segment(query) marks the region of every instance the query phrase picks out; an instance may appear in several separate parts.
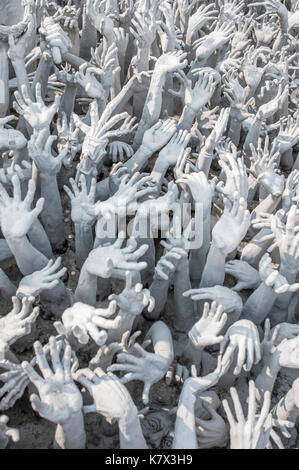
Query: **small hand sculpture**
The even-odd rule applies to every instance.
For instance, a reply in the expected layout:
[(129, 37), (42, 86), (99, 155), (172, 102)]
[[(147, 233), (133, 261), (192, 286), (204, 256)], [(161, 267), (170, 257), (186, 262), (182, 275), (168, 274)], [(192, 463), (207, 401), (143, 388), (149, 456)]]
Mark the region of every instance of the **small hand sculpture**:
[(236, 420), (234, 417), (228, 404), (228, 400), (223, 400), (223, 404), (230, 426), (231, 449), (264, 449), (268, 443), (272, 426), (272, 415), (269, 413), (271, 401), (271, 395), (268, 390), (265, 394), (264, 400), (260, 415), (256, 415), (256, 399), (255, 395), (256, 391), (254, 382), (250, 380), (249, 385), (248, 412), (247, 418), (245, 418), (239, 398), (236, 389), (232, 387), (230, 391), (233, 402), (236, 415)]
[(203, 348), (210, 345), (219, 344), (223, 340), (223, 336), (218, 336), (225, 324), (227, 319), (227, 314), (223, 312), (223, 308), (220, 304), (217, 308), (217, 304), (214, 300), (211, 305), (211, 306), (205, 301), (202, 317), (197, 321), (187, 335), (195, 348)]
[(12, 345), (16, 341), (20, 338), (26, 335), (30, 334), (32, 326), (35, 322), (39, 314), (39, 308), (35, 307), (32, 311), (32, 302), (34, 301), (34, 297), (24, 297), (21, 303), (17, 297), (13, 297), (12, 300), (13, 304), (13, 308), (11, 312), (4, 316), (0, 317), (0, 342), (8, 346)]
[(61, 265), (61, 259), (60, 257), (55, 260), (50, 260), (46, 266), (41, 270), (33, 273), (22, 278), (19, 284), (17, 291), (17, 296), (24, 296), (28, 297), (31, 296), (35, 297), (39, 295), (42, 291), (52, 289), (57, 286), (61, 277), (67, 272), (67, 268), (63, 268), (59, 269)]
[(142, 313), (142, 312), (147, 306), (150, 313), (153, 310), (155, 305), (155, 299), (150, 295), (150, 291), (148, 289), (144, 289), (141, 283), (138, 283), (133, 286), (132, 275), (132, 271), (126, 271), (125, 289), (118, 295), (114, 294), (109, 295), (109, 300), (115, 300), (120, 310), (126, 312), (130, 313), (132, 315), (136, 316)]
[(0, 418), (0, 449), (5, 449), (8, 443), (10, 438), (11, 438), (13, 442), (18, 442), (20, 438), (19, 430), (15, 428), (8, 427), (7, 424), (9, 420), (9, 417), (5, 415), (1, 415)]
[(14, 175), (12, 178), (13, 188), (13, 198), (10, 197), (2, 185), (0, 185), (0, 211), (1, 229), (5, 238), (17, 238), (24, 237), (28, 232), (34, 222), (42, 211), (45, 199), (41, 198), (37, 201), (35, 209), (31, 210), (33, 200), (35, 193), (35, 184), (33, 180), (29, 181), (27, 194), (23, 202), (21, 199), (21, 191), (20, 182), (18, 176)]
[(117, 305), (115, 301), (111, 301), (107, 309), (100, 308), (96, 308), (78, 301), (71, 307), (65, 310), (62, 316), (62, 322), (55, 322), (54, 326), (56, 327), (58, 332), (71, 339), (73, 335), (82, 346), (88, 343), (90, 338), (97, 344), (101, 346), (106, 343), (107, 338), (107, 334), (106, 330), (110, 328), (117, 328), (120, 323), (120, 318), (118, 315), (113, 319), (109, 318), (115, 314)]
[[(144, 255), (148, 248), (148, 245), (141, 245), (137, 250), (137, 241), (133, 238), (129, 239), (126, 247), (122, 248), (125, 237), (124, 232), (120, 232), (116, 241), (112, 244), (107, 244), (99, 247), (91, 251), (86, 261), (85, 266), (88, 272), (91, 274), (105, 278), (108, 278), (115, 275), (120, 275), (124, 277), (124, 271), (129, 270), (135, 270), (140, 271), (147, 267), (147, 263), (142, 261), (137, 263), (138, 259)], [(103, 258), (105, 261), (103, 264)]]
[(220, 353), (224, 355), (222, 361), (224, 365), (224, 368), (227, 363), (232, 363), (236, 348), (238, 352), (237, 364), (234, 370), (234, 375), (239, 375), (243, 367), (246, 372), (250, 371), (253, 365), (258, 363), (261, 359), (261, 351), (258, 331), (254, 323), (248, 320), (239, 320), (229, 327), (220, 346)]
[(30, 380), (38, 390), (39, 396), (33, 393), (30, 397), (30, 401), (33, 409), (45, 419), (55, 423), (63, 425), (71, 420), (72, 416), (78, 413), (82, 408), (83, 404), (82, 397), (72, 378), (71, 371), (71, 355), (72, 351), (70, 345), (65, 345), (64, 354), (60, 360), (56, 339), (51, 336), (49, 342), (52, 367), (51, 369), (44, 352), (42, 346), (38, 341), (34, 343), (34, 348), (36, 355), (39, 368), (41, 372), (42, 376), (37, 373), (31, 364), (25, 361), (22, 365)]
[(16, 90), (15, 95), (16, 101), (13, 102), (14, 109), (21, 115), (23, 116), (33, 129), (37, 131), (41, 130), (45, 127), (49, 127), (50, 124), (59, 107), (60, 103), (60, 96), (56, 94), (54, 102), (51, 106), (47, 107), (43, 101), (41, 91), (41, 87), (40, 83), (37, 83), (35, 92), (36, 94), (36, 102), (32, 101), (29, 96), (25, 85), (21, 86), (22, 95)]
[(169, 367), (169, 359), (160, 355), (154, 353), (150, 353), (144, 350), (137, 342), (133, 347), (135, 352), (139, 353), (140, 357), (136, 357), (134, 354), (119, 353), (117, 357), (119, 364), (111, 365), (107, 370), (112, 372), (119, 371), (124, 371), (127, 373), (120, 380), (123, 384), (134, 380), (141, 380), (144, 384), (142, 399), (144, 404), (149, 403), (149, 392), (152, 385), (162, 379), (166, 373)]

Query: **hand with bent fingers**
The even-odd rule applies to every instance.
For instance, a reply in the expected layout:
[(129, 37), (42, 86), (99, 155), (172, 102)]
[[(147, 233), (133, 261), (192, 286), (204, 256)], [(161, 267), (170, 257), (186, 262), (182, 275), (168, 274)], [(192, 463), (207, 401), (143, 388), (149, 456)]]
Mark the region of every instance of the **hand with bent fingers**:
[(121, 311), (130, 313), (130, 314), (135, 316), (140, 315), (147, 306), (150, 313), (154, 308), (155, 304), (155, 300), (151, 295), (149, 289), (144, 289), (141, 283), (133, 285), (132, 275), (132, 271), (126, 271), (125, 289), (119, 294), (112, 294), (109, 296), (109, 300), (115, 300), (118, 306)]
[(34, 297), (30, 297), (23, 297), (22, 302), (16, 297), (12, 297), (13, 306), (13, 310), (6, 315), (0, 318), (0, 341), (2, 344), (10, 346), (20, 338), (31, 333), (31, 328), (39, 314), (39, 308), (35, 307), (32, 311), (32, 302), (34, 301)]
[(220, 354), (223, 354), (222, 362), (225, 368), (227, 364), (232, 364), (234, 360), (235, 352), (237, 352), (237, 363), (233, 373), (238, 376), (241, 372), (242, 368), (246, 371), (250, 371), (253, 365), (258, 363), (261, 359), (261, 349), (258, 331), (254, 323), (249, 320), (239, 320), (229, 327), (220, 346)]
[(248, 411), (247, 418), (245, 418), (237, 391), (233, 386), (230, 390), (236, 416), (235, 420), (227, 400), (223, 400), (223, 405), (230, 427), (230, 437), (231, 441), (230, 446), (231, 449), (264, 449), (268, 444), (272, 427), (272, 416), (270, 412), (271, 399), (271, 395), (268, 390), (265, 394), (264, 399), (260, 414), (257, 416), (256, 403), (256, 391), (254, 382), (251, 380), (249, 384)]
[(184, 257), (187, 257), (188, 253), (183, 248), (177, 247), (173, 247), (166, 251), (164, 255), (160, 257), (155, 268), (154, 280), (171, 280), (175, 272), (177, 266)]
[(100, 82), (96, 79), (96, 75), (101, 76), (103, 71), (95, 67), (90, 66), (86, 62), (79, 66), (79, 71), (75, 75), (75, 79), (78, 84), (83, 88), (88, 96), (93, 99), (105, 99), (105, 94), (104, 89)]
[(33, 273), (22, 278), (19, 284), (16, 295), (18, 296), (22, 295), (35, 297), (41, 293), (42, 291), (52, 289), (57, 286), (61, 277), (67, 272), (67, 268), (63, 268), (59, 269), (61, 265), (61, 256), (54, 261), (52, 258), (48, 263), (42, 270), (33, 272)]
[(55, 322), (54, 326), (60, 334), (64, 334), (66, 337), (71, 339), (73, 335), (82, 346), (88, 343), (90, 338), (97, 344), (101, 346), (106, 343), (107, 337), (108, 336), (106, 330), (113, 328), (118, 328), (121, 319), (118, 315), (113, 319), (110, 318), (115, 314), (117, 306), (116, 301), (111, 301), (107, 308), (96, 308), (78, 301), (71, 307), (66, 309), (63, 313), (62, 318), (62, 322)]
[(242, 300), (240, 296), (235, 292), (228, 288), (223, 286), (213, 286), (213, 287), (193, 289), (187, 291), (182, 295), (185, 297), (191, 297), (193, 301), (208, 300), (215, 301), (218, 305), (222, 305), (223, 310), (227, 313), (237, 311), (241, 313), (243, 306)]
[(8, 443), (10, 438), (11, 438), (13, 442), (18, 442), (20, 438), (19, 430), (18, 429), (7, 426), (8, 420), (9, 422), (9, 417), (5, 415), (1, 415), (0, 418), (0, 449), (5, 449)]
[(112, 372), (119, 371), (127, 372), (120, 380), (123, 384), (135, 380), (141, 380), (144, 384), (142, 399), (144, 404), (149, 403), (149, 392), (152, 385), (164, 377), (170, 365), (169, 359), (158, 354), (146, 352), (140, 345), (136, 343), (133, 347), (135, 351), (140, 354), (139, 358), (132, 354), (122, 353), (118, 354), (117, 359), (119, 363), (111, 365), (107, 370)]
[[(116, 353), (123, 352), (129, 353), (129, 354), (133, 352), (133, 346), (138, 336), (140, 337), (141, 331), (136, 331), (131, 337), (129, 329), (123, 334), (120, 342), (113, 342), (107, 345), (100, 347), (96, 355), (90, 360), (89, 365), (90, 370), (94, 370), (99, 367), (106, 372), (107, 371), (107, 367), (111, 365), (113, 358)], [(144, 348), (152, 341), (148, 340), (142, 344)]]
[(272, 260), (269, 254), (265, 253), (261, 259), (259, 263), (259, 271), (260, 277), (267, 287), (271, 287), (276, 294), (282, 294), (286, 292), (295, 292), (299, 290), (299, 283), (295, 283), (290, 285), (285, 277), (277, 270), (276, 270), (269, 266), (272, 264)]
[(117, 163), (119, 161), (124, 163), (125, 159), (129, 159), (134, 153), (134, 152), (131, 146), (125, 142), (119, 141), (114, 141), (109, 144), (109, 154), (111, 158), (113, 163)]
[(99, 366), (94, 372), (83, 369), (81, 374), (80, 369), (77, 374), (76, 379), (80, 384), (88, 390), (94, 401), (93, 405), (84, 406), (84, 413), (97, 412), (108, 418), (119, 420), (128, 415), (128, 414), (136, 409), (129, 392), (119, 379), (113, 374), (108, 372), (107, 375)]
[(3, 118), (0, 118), (0, 149), (2, 150), (6, 149), (13, 150), (18, 150), (22, 149), (27, 146), (27, 141), (23, 134), (19, 131), (14, 129), (6, 129), (4, 126), (15, 118), (12, 114)]
[(121, 275), (124, 279), (124, 271), (129, 270), (135, 270), (140, 271), (148, 266), (146, 262), (137, 262), (138, 259), (144, 255), (148, 248), (146, 244), (142, 245), (137, 249), (137, 243), (134, 238), (130, 238), (127, 243), (126, 247), (122, 248), (125, 237), (124, 232), (120, 232), (116, 241), (112, 244), (106, 244), (91, 251), (85, 263), (85, 267), (90, 274), (101, 277), (106, 278), (117, 275)]
[(231, 290), (238, 292), (244, 289), (254, 289), (258, 287), (261, 283), (261, 279), (259, 274), (257, 270), (250, 265), (246, 261), (236, 260), (231, 260), (226, 263), (225, 268), (225, 272), (230, 275), (236, 278), (238, 282)]
[(21, 86), (22, 96), (17, 90), (15, 93), (15, 97), (16, 101), (13, 102), (13, 106), (16, 111), (25, 118), (25, 119), (29, 124), (35, 131), (39, 131), (46, 127), (48, 128), (53, 119), (54, 116), (58, 110), (60, 103), (60, 96), (56, 94), (54, 102), (51, 106), (47, 107), (43, 101), (41, 91), (41, 87), (40, 83), (37, 83), (36, 88), (36, 102), (32, 101), (29, 96), (25, 85)]

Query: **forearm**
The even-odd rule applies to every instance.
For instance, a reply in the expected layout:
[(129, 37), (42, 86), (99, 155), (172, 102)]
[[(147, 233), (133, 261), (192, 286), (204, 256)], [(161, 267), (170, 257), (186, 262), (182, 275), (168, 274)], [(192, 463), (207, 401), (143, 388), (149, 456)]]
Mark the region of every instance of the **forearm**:
[(216, 245), (212, 242), (208, 255), (206, 265), (203, 271), (200, 287), (212, 287), (216, 285), (223, 285), (224, 280), (225, 276), (225, 261), (226, 257)]
[(153, 181), (157, 183), (158, 186), (157, 191), (159, 190), (160, 193), (160, 191), (163, 179), (168, 169), (168, 165), (164, 162), (158, 157), (154, 165), (153, 169), (151, 173), (151, 177)]
[(35, 271), (38, 271), (42, 269), (46, 266), (48, 262), (48, 258), (31, 245), (29, 241), (26, 236), (19, 238), (7, 238), (8, 245), (16, 260), (17, 265), (21, 272), (25, 276), (31, 274)]
[(94, 306), (96, 305), (97, 283), (97, 277), (93, 275), (89, 274), (85, 267), (85, 264), (83, 264), (80, 274), (77, 287), (75, 291), (75, 302), (82, 302), (86, 304)]
[(11, 298), (12, 297), (16, 295), (16, 289), (15, 285), (11, 282), (3, 270), (0, 267), (0, 289), (1, 295), (5, 298), (10, 300)]
[(258, 217), (262, 213), (266, 213), (270, 214), (274, 212), (281, 200), (281, 195), (277, 196), (275, 196), (271, 194), (269, 194), (266, 198), (261, 201), (260, 203), (254, 210), (251, 214), (251, 218), (252, 220)]
[(194, 364), (200, 367), (202, 358), (202, 353), (204, 349), (204, 347), (195, 347), (189, 338), (188, 341), (184, 349), (182, 356), (184, 364), (185, 364), (189, 367)]
[(262, 323), (267, 317), (271, 310), (277, 296), (272, 288), (266, 286), (266, 285), (263, 281), (258, 288), (253, 292), (247, 300), (244, 306), (242, 314), (242, 318), (244, 318), (252, 321), (258, 325)]
[(52, 67), (52, 60), (48, 58), (45, 54), (43, 54), (40, 61), (37, 69), (35, 73), (34, 79), (32, 85), (32, 93), (35, 94), (36, 84), (39, 83), (41, 84), (41, 92), (43, 100), (45, 99), (47, 88), (48, 90), (48, 83), (50, 74)]
[(75, 239), (76, 261), (76, 265), (78, 269), (81, 269), (88, 256), (90, 252), (93, 248), (93, 242), (94, 244), (92, 226), (88, 225), (84, 225), (79, 223), (75, 223)]
[(250, 155), (251, 153), (250, 144), (252, 144), (256, 149), (258, 142), (262, 125), (262, 120), (261, 120), (257, 117), (255, 117), (255, 118), (246, 137), (244, 145), (244, 149), (246, 153)]
[(61, 100), (59, 111), (59, 114), (64, 112), (66, 114), (68, 121), (73, 113), (75, 101), (77, 89), (77, 85), (71, 84), (67, 84)]
[(151, 327), (147, 333), (145, 339), (146, 340), (150, 339), (154, 350), (155, 354), (159, 355), (167, 359), (168, 363), (167, 369), (165, 370), (165, 374), (174, 358), (173, 344), (171, 332), (165, 323), (161, 321), (156, 321)]
[(188, 290), (192, 288), (190, 280), (189, 269), (189, 263), (188, 258), (186, 261), (182, 261), (176, 271), (174, 275), (174, 324), (176, 329), (187, 332), (194, 324), (194, 308), (192, 299), (189, 297), (183, 297), (183, 293)]
[(186, 130), (190, 131), (197, 114), (197, 112), (190, 107), (192, 106), (186, 105), (185, 105), (184, 109), (178, 124), (178, 130), (183, 129), (181, 130)]
[(137, 54), (137, 72), (140, 73), (144, 71), (148, 71), (149, 69), (150, 51), (150, 47), (148, 46), (149, 47), (139, 48), (138, 47)]
[(196, 400), (193, 394), (189, 394), (186, 396), (182, 391), (179, 401), (175, 425), (175, 432), (172, 449), (197, 449), (198, 447), (196, 434), (195, 415), (195, 402)]
[(135, 137), (133, 146), (136, 148), (141, 144), (144, 132), (154, 125), (158, 120), (160, 115), (162, 102), (162, 89), (163, 83), (165, 76), (163, 73), (154, 73), (151, 80), (149, 89), (143, 111), (142, 115)]
[(57, 181), (56, 175), (47, 175), (40, 172), (41, 195), (45, 200), (44, 207), (42, 212), (41, 217), (45, 230), (48, 236), (51, 243), (55, 245), (59, 245), (63, 244), (65, 240), (65, 236), (63, 224), (63, 215), (61, 201)]
[(134, 408), (131, 408), (122, 419), (119, 420), (119, 431), (120, 445), (120, 449), (148, 449), (145, 439), (143, 435), (137, 409), (134, 405)]
[(54, 448), (59, 449), (84, 449), (86, 442), (86, 437), (84, 425), (84, 420), (82, 411), (80, 411), (73, 415), (67, 422), (62, 425), (57, 425), (56, 431), (55, 435)]
[(229, 131), (228, 132), (228, 136), (235, 146), (238, 146), (240, 142), (240, 138), (242, 125), (241, 121), (233, 117), (232, 116), (230, 123)]
[(197, 160), (197, 166), (199, 170), (204, 172), (207, 177), (208, 177), (210, 169), (211, 164), (213, 159), (213, 150), (212, 152), (209, 148), (209, 152), (206, 148), (203, 148), (200, 153)]
[(273, 358), (267, 358), (265, 362), (262, 370), (255, 380), (255, 385), (257, 390), (256, 395), (259, 403), (263, 402), (264, 395), (267, 390), (272, 394), (272, 392), (280, 367), (276, 360)]
[(30, 84), (27, 73), (25, 65), (24, 59), (20, 59), (16, 61), (12, 61), (12, 65), (13, 65), (16, 76), (18, 86), (18, 90), (22, 95), (22, 91), (21, 89), (23, 85), (25, 85), (29, 95), (30, 99), (34, 101), (34, 99)]
[(202, 228), (203, 232), (202, 243), (201, 247), (198, 249), (191, 249), (190, 252), (189, 263), (190, 273), (190, 277), (192, 281), (196, 281), (200, 282), (204, 268), (205, 268), (207, 255), (209, 251), (210, 245), (210, 224), (211, 206), (209, 205), (207, 212), (204, 208), (203, 215), (203, 221)]
[(170, 279), (165, 280), (163, 279), (154, 279), (149, 289), (152, 297), (155, 299), (155, 306), (152, 312), (148, 312), (144, 313), (145, 318), (149, 320), (154, 321), (159, 319), (163, 310), (166, 304), (168, 296), (168, 292), (170, 283)]
[(147, 163), (152, 154), (152, 152), (148, 149), (142, 145), (141, 145), (135, 153), (124, 165), (125, 166), (132, 172), (133, 168), (137, 171), (141, 171)]
[(51, 259), (53, 256), (52, 248), (46, 233), (42, 225), (38, 219), (37, 218), (28, 232), (28, 236), (30, 241), (35, 248), (49, 259)]

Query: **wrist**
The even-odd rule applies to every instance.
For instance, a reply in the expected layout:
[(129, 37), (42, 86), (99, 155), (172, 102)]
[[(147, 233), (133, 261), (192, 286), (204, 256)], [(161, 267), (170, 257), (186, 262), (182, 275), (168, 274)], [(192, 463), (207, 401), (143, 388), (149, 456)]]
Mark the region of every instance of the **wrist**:
[(134, 425), (138, 419), (138, 412), (136, 407), (132, 402), (132, 404), (128, 406), (124, 414), (119, 420), (119, 427), (122, 428), (132, 425)]

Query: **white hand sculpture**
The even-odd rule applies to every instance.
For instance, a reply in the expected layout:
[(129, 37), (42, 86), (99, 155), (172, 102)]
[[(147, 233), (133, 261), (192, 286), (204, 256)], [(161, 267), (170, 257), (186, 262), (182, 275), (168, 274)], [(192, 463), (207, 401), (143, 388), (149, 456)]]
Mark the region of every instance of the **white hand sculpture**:
[(189, 142), (191, 135), (185, 130), (180, 130), (175, 133), (165, 147), (160, 151), (158, 159), (164, 164), (169, 166), (173, 166), (177, 164), (178, 157), (182, 151), (186, 148)]
[(42, 211), (45, 199), (41, 198), (37, 201), (35, 209), (31, 210), (31, 208), (35, 193), (35, 184), (33, 180), (29, 181), (27, 194), (23, 202), (21, 199), (21, 191), (20, 182), (18, 176), (14, 175), (12, 178), (13, 188), (13, 198), (10, 198), (4, 187), (0, 183), (0, 211), (1, 229), (5, 238), (17, 238), (24, 237), (28, 232), (34, 222)]
[(48, 129), (44, 129), (37, 133), (33, 134), (28, 144), (28, 152), (30, 157), (35, 163), (37, 167), (41, 173), (57, 175), (56, 174), (60, 171), (62, 163), (66, 156), (68, 152), (68, 147), (65, 147), (57, 157), (53, 157), (51, 149), (53, 144), (58, 138), (55, 136), (48, 136)]
[(71, 371), (71, 359), (72, 351), (70, 345), (65, 345), (64, 353), (62, 359), (60, 359), (56, 340), (53, 336), (49, 340), (52, 369), (51, 369), (44, 352), (41, 343), (37, 341), (34, 345), (38, 365), (41, 372), (42, 376), (37, 373), (31, 364), (24, 362), (22, 364), (23, 369), (27, 373), (30, 380), (38, 390), (39, 396), (33, 393), (30, 397), (30, 401), (33, 409), (45, 419), (55, 423), (62, 425), (66, 423), (77, 413), (81, 411), (83, 404), (82, 397), (72, 378)]
[(36, 102), (33, 102), (30, 98), (26, 87), (24, 84), (21, 88), (22, 93), (22, 97), (18, 91), (15, 92), (16, 101), (13, 102), (13, 107), (19, 114), (23, 116), (33, 129), (37, 131), (41, 130), (45, 127), (49, 126), (54, 116), (58, 110), (60, 103), (60, 97), (56, 94), (54, 102), (51, 106), (47, 107), (44, 103), (41, 93), (41, 87), (40, 83), (37, 83), (36, 88)]
[(133, 286), (132, 283), (132, 272), (127, 270), (126, 274), (125, 287), (123, 291), (119, 295), (113, 294), (109, 295), (109, 300), (115, 300), (118, 306), (121, 311), (130, 313), (130, 314), (135, 316), (140, 315), (147, 306), (150, 313), (154, 308), (155, 304), (154, 298), (150, 295), (150, 291), (148, 289), (144, 289), (141, 283), (138, 283)]
[(228, 201), (228, 199), (224, 198), (224, 212), (214, 227), (212, 233), (213, 243), (215, 243), (219, 250), (223, 252), (226, 255), (232, 252), (239, 244), (246, 234), (250, 224), (250, 213), (246, 208), (246, 201), (235, 192), (233, 204)]
[(217, 448), (226, 446), (228, 438), (228, 429), (226, 424), (222, 417), (215, 411), (213, 407), (204, 401), (202, 401), (202, 406), (208, 413), (210, 419), (195, 418), (195, 422), (197, 427), (196, 431), (198, 446), (199, 449), (207, 449), (217, 447)]
[(12, 311), (5, 315), (0, 318), (0, 341), (4, 344), (10, 346), (16, 341), (23, 336), (30, 334), (31, 328), (39, 314), (39, 308), (35, 307), (32, 311), (32, 302), (34, 301), (34, 297), (24, 297), (21, 303), (17, 297), (12, 297), (13, 307)]
[(10, 150), (16, 150), (23, 149), (27, 144), (27, 140), (21, 132), (11, 128), (9, 129), (4, 128), (5, 124), (6, 124), (16, 118), (12, 115), (10, 115), (0, 119), (0, 149), (3, 150), (9, 149)]
[(154, 153), (164, 147), (174, 134), (176, 130), (175, 120), (171, 119), (167, 119), (166, 121), (159, 121), (153, 126), (150, 129), (146, 130), (143, 136), (142, 145), (144, 147), (150, 151), (150, 153)]
[(223, 194), (233, 202), (235, 192), (238, 192), (239, 197), (243, 198), (247, 201), (248, 193), (248, 179), (246, 171), (246, 167), (242, 159), (237, 157), (237, 150), (234, 146), (234, 154), (224, 153), (219, 152), (220, 159), (218, 162), (225, 174), (226, 178), (225, 186), (223, 182), (219, 182), (216, 187), (217, 191)]
[(238, 292), (244, 289), (254, 289), (258, 287), (261, 282), (260, 276), (257, 270), (251, 266), (245, 261), (238, 260), (232, 260), (227, 262), (225, 266), (225, 272), (236, 278), (238, 282), (231, 290)]
[(96, 203), (94, 207), (89, 210), (89, 213), (96, 215), (97, 217), (101, 216), (108, 220), (115, 214), (123, 217), (125, 215), (134, 215), (138, 207), (138, 200), (146, 195), (151, 194), (155, 189), (149, 185), (151, 178), (150, 176), (144, 176), (138, 172), (135, 172), (132, 176), (128, 175), (123, 176), (117, 191), (108, 199), (105, 201), (100, 201)]
[(31, 296), (35, 297), (39, 295), (42, 291), (52, 289), (57, 286), (61, 277), (67, 272), (67, 268), (63, 268), (59, 269), (61, 265), (61, 256), (55, 260), (50, 260), (46, 266), (41, 270), (33, 273), (22, 278), (19, 284), (16, 295), (19, 296), (24, 295), (28, 297)]
[(238, 311), (241, 313), (243, 306), (241, 298), (237, 293), (226, 287), (222, 286), (212, 286), (214, 287), (205, 288), (191, 289), (183, 293), (183, 297), (191, 297), (193, 301), (208, 300), (216, 301), (217, 305), (222, 305), (223, 309), (226, 313), (230, 313), (234, 311)]
[(108, 308), (96, 308), (78, 301), (71, 307), (65, 310), (62, 316), (62, 323), (56, 321), (54, 325), (60, 333), (65, 335), (70, 338), (73, 335), (81, 345), (87, 344), (90, 338), (101, 347), (106, 341), (108, 336), (106, 330), (110, 328), (116, 328), (119, 326), (121, 318), (117, 316), (113, 319), (109, 318), (115, 314), (117, 306), (116, 301), (111, 301)]
[(78, 372), (76, 380), (84, 387), (88, 390), (94, 401), (95, 404), (84, 406), (84, 413), (97, 412), (108, 418), (119, 420), (135, 411), (136, 409), (129, 392), (126, 388), (116, 376), (110, 373), (106, 374), (99, 366), (94, 372), (83, 370)]
[(137, 342), (133, 347), (135, 352), (139, 353), (140, 357), (136, 357), (135, 355), (124, 353), (118, 353), (117, 359), (120, 364), (112, 364), (107, 370), (112, 372), (117, 371), (125, 371), (126, 373), (120, 380), (123, 384), (135, 380), (141, 380), (144, 384), (142, 399), (144, 404), (149, 403), (149, 392), (152, 385), (162, 379), (168, 370), (170, 363), (169, 359), (158, 354), (146, 352)]
[(261, 280), (265, 283), (265, 285), (272, 288), (276, 294), (282, 294), (286, 292), (296, 292), (299, 288), (299, 284), (297, 283), (290, 285), (285, 277), (280, 274), (278, 270), (273, 269), (270, 265), (272, 264), (272, 260), (269, 254), (265, 252), (265, 254), (261, 259), (259, 263), (259, 272)]
[(157, 59), (155, 67), (155, 72), (162, 74), (170, 73), (175, 71), (182, 70), (186, 67), (187, 63), (186, 56), (188, 55), (182, 51), (174, 51), (162, 55)]
[(91, 209), (95, 203), (96, 183), (96, 179), (94, 178), (92, 179), (91, 184), (89, 191), (88, 191), (86, 183), (86, 179), (85, 175), (81, 174), (79, 178), (80, 188), (72, 178), (69, 180), (72, 187), (73, 192), (66, 186), (64, 186), (64, 189), (70, 199), (71, 203), (71, 217), (74, 224), (79, 224), (88, 227), (92, 226), (95, 220), (95, 216), (91, 214), (85, 208), (89, 206)]
[(197, 80), (193, 88), (192, 85), (192, 81), (187, 78), (183, 71), (178, 72), (173, 75), (180, 81), (180, 88), (178, 92), (173, 90), (169, 90), (169, 94), (170, 93), (175, 96), (182, 97), (184, 105), (191, 109), (196, 115), (199, 112), (201, 108), (205, 106), (211, 98), (215, 90), (216, 85), (214, 79), (213, 74), (203, 71), (199, 71), (197, 74)]
[(57, 121), (57, 131), (58, 135), (57, 146), (58, 152), (61, 153), (64, 148), (68, 148), (68, 153), (63, 160), (63, 164), (66, 168), (70, 167), (77, 153), (81, 150), (82, 146), (79, 136), (80, 130), (75, 126), (73, 114), (72, 114), (68, 124), (67, 118), (65, 113), (63, 112), (60, 117)]
[(82, 154), (89, 154), (93, 157), (94, 152), (104, 149), (108, 143), (109, 139), (112, 137), (119, 137), (127, 134), (129, 130), (123, 129), (112, 129), (116, 124), (128, 117), (126, 112), (110, 117), (111, 113), (107, 107), (105, 111), (99, 119), (99, 114), (97, 101), (93, 101), (90, 106), (90, 115), (91, 125), (89, 126), (82, 121), (75, 113), (74, 116), (75, 125), (80, 128), (85, 135), (84, 142), (83, 140)]
[(220, 304), (217, 308), (217, 304), (214, 300), (210, 307), (207, 302), (205, 302), (202, 316), (194, 325), (189, 332), (188, 336), (191, 342), (195, 348), (203, 348), (209, 345), (218, 344), (223, 340), (223, 336), (218, 336), (225, 324), (227, 320), (227, 314), (223, 312), (223, 308)]
[(256, 393), (254, 381), (250, 381), (249, 384), (248, 410), (247, 419), (245, 418), (237, 391), (233, 386), (230, 391), (234, 406), (236, 417), (235, 419), (228, 404), (228, 400), (223, 400), (223, 406), (227, 416), (230, 426), (231, 449), (264, 449), (269, 442), (270, 434), (272, 427), (272, 416), (270, 412), (271, 399), (271, 395), (269, 391), (265, 392), (263, 404), (260, 415), (256, 415)]
[(76, 82), (83, 88), (88, 96), (93, 99), (105, 99), (105, 93), (103, 87), (100, 82), (96, 79), (95, 75), (102, 76), (102, 71), (96, 67), (92, 67), (87, 63), (83, 63), (79, 68), (79, 72), (76, 72), (75, 77)]
[(222, 362), (225, 368), (227, 364), (232, 364), (236, 349), (238, 353), (237, 360), (237, 364), (233, 372), (235, 375), (239, 375), (243, 367), (246, 372), (250, 371), (253, 365), (258, 363), (261, 359), (261, 351), (258, 331), (254, 323), (249, 320), (239, 320), (229, 327), (220, 346), (220, 354), (223, 354)]
[(7, 424), (9, 420), (9, 417), (5, 415), (1, 415), (0, 418), (0, 449), (5, 449), (8, 443), (10, 438), (11, 438), (13, 442), (18, 442), (20, 438), (19, 430), (15, 428), (8, 427)]
[(148, 266), (146, 262), (136, 262), (148, 250), (148, 245), (141, 245), (136, 251), (137, 243), (133, 237), (129, 239), (126, 247), (121, 248), (125, 238), (124, 232), (120, 232), (116, 241), (112, 244), (107, 244), (99, 247), (91, 251), (86, 261), (85, 266), (88, 272), (93, 275), (105, 278), (117, 275), (123, 277), (124, 277), (124, 271), (129, 270), (135, 270), (140, 271)]
[(113, 163), (119, 162), (117, 161), (123, 162), (126, 160), (124, 159), (129, 159), (134, 153), (134, 152), (131, 146), (125, 142), (119, 141), (114, 141), (109, 144), (109, 154), (111, 158)]
[(55, 64), (61, 64), (63, 55), (70, 49), (71, 42), (67, 34), (63, 30), (59, 24), (60, 17), (55, 18), (51, 17), (46, 17), (43, 21), (42, 25), (40, 28), (40, 32), (45, 38), (45, 40), (51, 50), (52, 55)]

